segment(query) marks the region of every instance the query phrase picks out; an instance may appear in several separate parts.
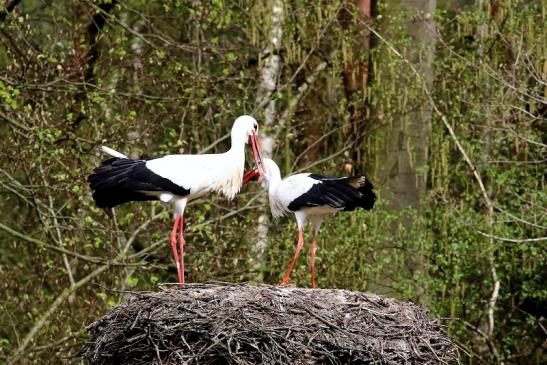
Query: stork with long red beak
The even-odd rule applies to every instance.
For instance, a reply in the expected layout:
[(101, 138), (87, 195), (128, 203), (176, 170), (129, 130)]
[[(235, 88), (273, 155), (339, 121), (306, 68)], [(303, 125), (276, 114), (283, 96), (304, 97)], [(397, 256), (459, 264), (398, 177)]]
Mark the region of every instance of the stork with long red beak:
[(184, 211), (188, 202), (211, 192), (222, 195), (231, 200), (241, 189), (245, 160), (245, 144), (250, 143), (256, 167), (254, 174), (264, 175), (264, 170), (258, 142), (258, 123), (252, 116), (240, 116), (235, 121), (231, 131), (231, 147), (229, 151), (219, 154), (185, 155), (170, 155), (148, 160), (133, 160), (122, 154), (107, 147), (102, 147), (103, 151), (113, 157), (105, 161), (87, 178), (93, 193), (93, 198), (99, 207), (113, 207), (126, 202), (135, 201), (160, 200), (173, 206), (175, 220), (170, 239), (173, 257), (176, 264), (179, 283), (185, 284), (184, 267)]
[(317, 247), (316, 239), (321, 225), (325, 217), (341, 211), (352, 211), (358, 207), (368, 210), (372, 209), (376, 198), (371, 182), (362, 175), (357, 175), (349, 177), (332, 177), (308, 173), (295, 174), (282, 179), (280, 171), (276, 163), (272, 160), (265, 158), (263, 161), (265, 174), (257, 168), (246, 173), (243, 180), (244, 184), (253, 180), (261, 181), (262, 176), (266, 180), (269, 196), (269, 200), (272, 216), (276, 219), (292, 211), (297, 219), (298, 233), (298, 242), (294, 256), (281, 283), (281, 287), (289, 283), (290, 275), (304, 243), (303, 230), (305, 224), (308, 219), (312, 224), (311, 267), (311, 285), (314, 289), (316, 285), (315, 258)]

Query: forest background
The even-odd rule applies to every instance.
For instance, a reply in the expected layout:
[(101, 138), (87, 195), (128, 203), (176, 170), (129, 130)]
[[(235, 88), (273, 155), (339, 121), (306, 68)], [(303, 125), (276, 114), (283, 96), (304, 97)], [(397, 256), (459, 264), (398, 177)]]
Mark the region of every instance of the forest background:
[[(159, 284), (176, 280), (167, 242), (172, 210), (157, 203), (127, 204), (113, 210), (112, 218), (94, 205), (85, 177), (105, 158), (98, 150), (104, 144), (137, 158), (174, 153), (225, 152), (230, 128), (237, 115), (252, 114), (259, 120), (264, 153), (277, 161), (284, 175), (304, 170), (335, 175), (362, 172), (374, 183), (379, 198), (374, 211), (339, 215), (324, 224), (319, 239), (317, 285), (378, 293), (423, 304), (444, 323), (448, 334), (458, 343), (464, 364), (541, 364), (547, 360), (545, 312), (547, 301), (546, 190), (547, 43), (545, 37), (547, 2), (543, 0), (442, 0), (270, 1), (3, 0), (0, 15), (0, 358), (23, 363), (80, 362), (72, 357), (86, 340), (84, 326), (121, 301), (123, 296), (107, 289), (158, 290)], [(189, 283), (210, 280), (278, 283), (295, 247), (296, 229), (292, 216), (271, 223), (266, 196), (259, 184), (250, 184), (232, 203), (212, 195), (187, 207), (187, 273)], [(309, 259), (302, 254), (292, 278), (296, 285), (309, 286)]]

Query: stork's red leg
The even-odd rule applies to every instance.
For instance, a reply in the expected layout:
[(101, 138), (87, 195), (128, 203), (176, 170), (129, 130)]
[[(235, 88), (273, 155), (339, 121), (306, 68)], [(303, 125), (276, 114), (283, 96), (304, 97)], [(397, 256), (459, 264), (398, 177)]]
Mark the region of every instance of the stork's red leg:
[(310, 249), (311, 261), (311, 287), (314, 288), (316, 287), (315, 280), (316, 275), (315, 274), (315, 256), (317, 248), (316, 238), (316, 234), (315, 229), (312, 235), (312, 244)]
[(286, 285), (289, 281), (291, 272), (293, 268), (304, 243), (303, 240), (303, 230), (299, 226), (298, 231), (298, 242), (294, 256), (282, 281), (280, 284), (282, 286)]
[(176, 265), (179, 284), (183, 279), (182, 275), (181, 277), (181, 272), (179, 256), (177, 249), (177, 235), (181, 221), (181, 216), (177, 215), (175, 217), (175, 221), (172, 232), (170, 236), (170, 242), (172, 250), (173, 257)]
[(179, 243), (179, 256), (181, 272), (181, 276), (180, 283), (184, 285), (185, 283), (185, 279), (184, 274), (185, 276), (184, 255), (184, 245), (185, 241), (184, 236), (184, 219), (182, 215), (180, 221)]

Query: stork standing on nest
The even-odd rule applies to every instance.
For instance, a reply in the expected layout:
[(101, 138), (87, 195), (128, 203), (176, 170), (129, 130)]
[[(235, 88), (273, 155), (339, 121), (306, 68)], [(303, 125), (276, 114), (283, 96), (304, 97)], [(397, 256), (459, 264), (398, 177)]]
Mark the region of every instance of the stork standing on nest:
[[(103, 151), (113, 157), (105, 161), (87, 178), (93, 193), (93, 198), (99, 207), (113, 207), (126, 202), (133, 201), (159, 200), (173, 205), (175, 220), (170, 239), (173, 257), (176, 264), (179, 283), (184, 284), (184, 211), (188, 202), (211, 192), (219, 193), (231, 200), (240, 190), (244, 173), (245, 153), (245, 144), (250, 143), (257, 170), (253, 170), (254, 174), (263, 175), (264, 171), (258, 143), (258, 123), (252, 116), (240, 116), (234, 123), (231, 132), (231, 147), (229, 151), (219, 154), (187, 155), (178, 154), (147, 160), (133, 160), (122, 154), (107, 147), (102, 147)], [(177, 237), (179, 245), (177, 250)]]
[[(308, 219), (312, 225), (311, 266), (311, 286), (315, 289), (315, 257), (317, 246), (316, 238), (323, 220), (327, 215), (336, 213), (340, 211), (352, 211), (359, 207), (368, 210), (372, 209), (376, 197), (373, 191), (373, 186), (364, 176), (358, 175), (347, 177), (332, 177), (308, 173), (302, 173), (289, 176), (282, 180), (279, 168), (273, 160), (264, 158), (264, 172), (263, 176), (267, 184), (270, 208), (274, 219), (282, 216), (289, 212), (294, 212), (298, 227), (298, 242), (294, 256), (281, 283), (282, 287), (289, 282), (291, 272), (293, 268), (304, 243), (303, 236), (303, 228)], [(255, 168), (244, 175), (243, 184), (253, 180), (261, 181), (261, 172)]]

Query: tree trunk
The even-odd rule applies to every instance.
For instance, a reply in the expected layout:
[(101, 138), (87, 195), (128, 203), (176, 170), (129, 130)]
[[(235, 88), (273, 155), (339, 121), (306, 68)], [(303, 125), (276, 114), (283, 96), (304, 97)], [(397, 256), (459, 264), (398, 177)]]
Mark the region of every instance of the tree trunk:
[[(386, 9), (390, 13), (384, 15), (397, 17), (396, 23), (404, 23), (403, 31), (409, 37), (409, 43), (401, 49), (399, 41), (401, 34), (396, 32), (394, 25), (390, 23), (389, 28), (381, 31), (395, 46), (420, 74), (422, 80), (417, 80), (405, 64), (400, 65), (397, 71), (399, 75), (390, 70), (390, 77), (397, 77), (396, 94), (392, 96), (399, 104), (397, 113), (388, 114), (389, 123), (379, 124), (374, 132), (377, 142), (376, 158), (378, 162), (374, 172), (374, 177), (387, 210), (400, 216), (393, 215), (392, 232), (402, 237), (391, 237), (404, 242), (404, 266), (408, 278), (417, 278), (425, 274), (422, 248), (410, 234), (421, 229), (415, 229), (420, 212), (420, 200), (426, 190), (428, 147), (431, 130), (431, 122), (432, 110), (421, 88), (416, 86), (425, 81), (427, 88), (431, 90), (434, 76), (433, 65), (436, 38), (433, 17), (436, 6), (436, 0), (389, 0)], [(402, 270), (401, 266), (396, 265), (385, 268), (380, 280), (380, 288), (391, 287), (391, 270)], [(425, 292), (424, 281), (414, 279), (414, 289), (419, 299)], [(392, 67), (380, 60), (377, 67)], [(390, 252), (391, 242), (381, 249)], [(394, 252), (394, 257), (401, 254)]]
[[(487, 220), (488, 232), (492, 237), (485, 237), (487, 243), (484, 252), (488, 257), (492, 286), (490, 297), (485, 309), (487, 315), (480, 320), (478, 327), (487, 337), (488, 343), (485, 345), (475, 333), (476, 342), (481, 345), (477, 347), (477, 351), (482, 355), (487, 354), (489, 350), (496, 359), (499, 355), (495, 344), (494, 331), (494, 316), (496, 303), (499, 295), (500, 283), (497, 272), (495, 258), (495, 242), (493, 238), (494, 212), (494, 207), (491, 203), (492, 196), (488, 198), (487, 205)], [(483, 151), (480, 165), (478, 168), (487, 189), (489, 188), (488, 173), (483, 170), (488, 165), (487, 161), (492, 149), (492, 133), (494, 126), (489, 118), (485, 118), (484, 127), (482, 131)], [(477, 27), (476, 38), (478, 44), (477, 51), (477, 55), (479, 59), (487, 56), (486, 42), (489, 35), (489, 27), (488, 20), (485, 20)], [(487, 13), (494, 20), (499, 7), (498, 1), (478, 0), (475, 2), (476, 11)], [(483, 110), (485, 116), (490, 114), (488, 110)], [(489, 105), (485, 102), (481, 101), (481, 105)]]
[[(363, 22), (371, 23), (376, 0), (354, 0), (355, 6), (349, 5), (341, 11), (339, 20), (343, 28), (353, 34), (349, 39), (353, 41), (349, 48), (343, 51), (344, 59), (344, 68), (343, 73), (344, 89), (348, 105), (349, 119), (349, 126), (348, 131), (351, 136), (351, 140), (353, 146), (351, 159), (352, 164), (360, 165), (362, 161), (361, 154), (361, 146), (364, 120), (366, 113), (366, 106), (365, 102), (367, 85), (369, 81), (370, 65), (370, 51), (372, 44), (372, 39), (370, 31), (364, 26)], [(356, 7), (357, 12), (357, 16), (354, 16), (353, 11)]]
[[(423, 102), (413, 106), (409, 112), (393, 121), (388, 137), (385, 141), (386, 147), (379, 174), (382, 185), (388, 192), (387, 196), (389, 208), (398, 211), (408, 207), (418, 208), (420, 204), (420, 196), (425, 193), (427, 170), (428, 143), (431, 130), (431, 118), (432, 110), (428, 103)], [(411, 40), (411, 45), (403, 50), (404, 57), (414, 65), (426, 82), (430, 90), (433, 82), (433, 63), (436, 38), (434, 34), (435, 25), (433, 20), (433, 16), (436, 6), (436, 0), (394, 0), (388, 1), (391, 11), (405, 13), (405, 29)], [(410, 78), (408, 86), (399, 84), (399, 89), (403, 92), (412, 88), (416, 80)]]
[[(264, 62), (260, 70), (259, 83), (257, 87), (257, 93), (256, 104), (259, 110), (264, 108), (264, 115), (262, 121), (263, 126), (260, 133), (260, 140), (263, 157), (268, 158), (272, 157), (274, 142), (274, 137), (272, 132), (272, 128), (275, 124), (276, 116), (276, 102), (274, 93), (277, 88), (278, 81), (281, 68), (281, 58), (279, 51), (283, 34), (283, 26), (285, 18), (285, 5), (283, 0), (273, 0), (270, 4), (270, 9), (267, 21), (267, 39), (261, 56), (264, 57)], [(256, 280), (261, 281), (263, 277), (261, 269), (265, 266), (266, 258), (266, 249), (269, 243), (268, 235), (270, 220), (267, 194), (261, 200), (261, 204), (264, 208), (257, 222), (256, 243), (252, 250), (251, 257), (251, 266), (253, 271), (257, 272)]]

